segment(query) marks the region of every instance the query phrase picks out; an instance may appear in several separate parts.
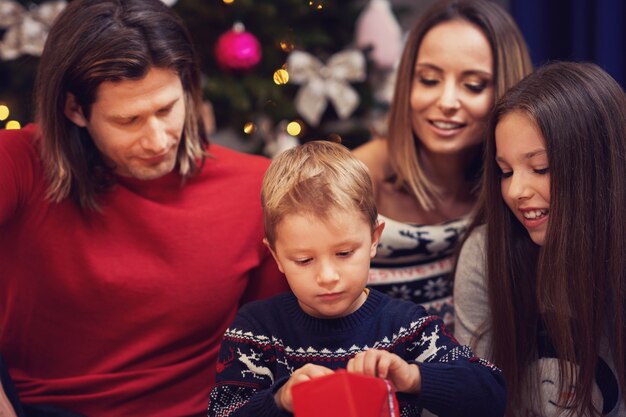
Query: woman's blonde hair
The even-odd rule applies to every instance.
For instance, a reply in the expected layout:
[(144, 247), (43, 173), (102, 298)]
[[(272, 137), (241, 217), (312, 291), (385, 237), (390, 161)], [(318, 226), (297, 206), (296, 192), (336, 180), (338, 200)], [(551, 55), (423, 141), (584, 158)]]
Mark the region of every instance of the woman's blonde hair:
[[(532, 65), (525, 42), (516, 24), (510, 15), (498, 4), (484, 0), (443, 0), (437, 2), (427, 10), (417, 22), (409, 34), (399, 65), (393, 103), (390, 110), (388, 139), (389, 157), (392, 174), (391, 180), (398, 189), (403, 189), (413, 195), (424, 209), (432, 210), (434, 206), (433, 200), (437, 195), (436, 188), (426, 175), (419, 159), (420, 139), (414, 135), (412, 127), (410, 98), (418, 52), (422, 41), (427, 32), (438, 24), (453, 20), (463, 20), (476, 25), (485, 35), (489, 41), (493, 57), (494, 91), (494, 102), (507, 90), (532, 71)], [(481, 153), (477, 152), (474, 160), (468, 162), (466, 177), (472, 179), (478, 178), (481, 165)]]

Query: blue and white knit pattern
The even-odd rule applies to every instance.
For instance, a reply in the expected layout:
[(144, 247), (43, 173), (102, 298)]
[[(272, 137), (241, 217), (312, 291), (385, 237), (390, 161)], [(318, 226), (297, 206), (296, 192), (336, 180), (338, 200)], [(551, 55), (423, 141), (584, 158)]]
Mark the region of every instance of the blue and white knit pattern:
[(434, 225), (418, 225), (403, 223), (380, 215), (380, 218), (385, 221), (385, 227), (375, 256), (372, 261), (368, 282), (368, 286), (376, 289), (392, 297), (414, 302), (423, 306), (428, 313), (442, 317), (446, 326), (452, 325), (454, 312), (452, 297), (451, 272), (453, 267), (456, 244), (465, 232), (469, 224), (469, 216)]
[[(345, 368), (349, 359), (357, 353), (371, 348), (382, 349), (395, 353), (406, 360), (419, 363), (423, 387), (421, 395), (397, 394), (402, 416), (419, 416), (424, 405), (440, 411), (453, 406), (458, 410), (456, 402), (471, 397), (472, 407), (479, 401), (504, 404), (504, 388), (500, 372), (496, 367), (475, 357), (468, 347), (459, 345), (447, 331), (439, 317), (427, 315), (423, 308), (412, 303), (392, 299), (373, 289), (364, 305), (353, 314), (339, 319), (317, 319), (302, 312), (293, 294), (283, 294), (271, 299), (248, 304), (243, 308), (225, 334), (217, 366), (217, 383), (210, 396), (208, 415), (212, 417), (239, 416), (290, 416), (275, 405), (273, 395), (295, 370), (310, 362), (333, 369)], [(459, 398), (449, 399), (450, 392), (464, 392)], [(494, 393), (503, 398), (490, 398)]]

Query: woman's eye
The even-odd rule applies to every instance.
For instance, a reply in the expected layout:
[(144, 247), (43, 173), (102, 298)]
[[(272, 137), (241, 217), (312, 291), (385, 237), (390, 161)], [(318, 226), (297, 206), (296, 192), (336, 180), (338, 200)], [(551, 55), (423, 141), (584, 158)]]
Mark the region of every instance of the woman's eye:
[(543, 175), (548, 173), (549, 172), (549, 168), (546, 168), (542, 169), (535, 169), (534, 171), (536, 174)]
[(466, 88), (472, 92), (477, 93), (479, 93), (485, 90), (486, 86), (486, 84), (484, 83), (476, 83), (478, 84), (471, 83), (467, 83), (469, 84), (465, 84)]
[(508, 172), (501, 171), (501, 174), (500, 174), (502, 178), (510, 178), (513, 174), (513, 172), (512, 171)]
[(419, 81), (422, 84), (426, 86), (433, 86), (437, 84), (439, 80), (435, 79), (425, 78), (420, 78)]

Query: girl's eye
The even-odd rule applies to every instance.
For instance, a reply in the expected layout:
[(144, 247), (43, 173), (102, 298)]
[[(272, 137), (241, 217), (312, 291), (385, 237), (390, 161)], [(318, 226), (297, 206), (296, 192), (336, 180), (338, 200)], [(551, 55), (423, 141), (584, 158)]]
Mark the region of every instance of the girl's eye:
[(549, 172), (549, 168), (546, 168), (542, 169), (535, 169), (534, 171), (536, 174), (543, 175), (547, 174)]

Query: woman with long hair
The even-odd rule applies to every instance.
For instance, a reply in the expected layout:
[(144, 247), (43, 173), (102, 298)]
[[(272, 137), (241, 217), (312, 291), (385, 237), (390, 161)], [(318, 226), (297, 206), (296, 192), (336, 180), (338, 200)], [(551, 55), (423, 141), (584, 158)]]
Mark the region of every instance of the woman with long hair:
[(526, 45), (517, 26), (509, 14), (499, 4), (486, 0), (439, 0), (426, 10), (410, 32), (398, 67), (396, 87), (389, 117), (388, 135), (377, 137), (355, 150), (354, 154), (368, 166), (374, 185), (378, 210), (386, 225), (376, 257), (372, 261), (369, 285), (392, 296), (407, 299), (423, 305), (430, 313), (442, 316), (447, 325), (451, 323), (453, 310), (450, 278), (456, 241), (463, 235), (476, 202), (476, 191), (481, 165), (481, 152), (486, 121), (495, 100), (532, 70)]

